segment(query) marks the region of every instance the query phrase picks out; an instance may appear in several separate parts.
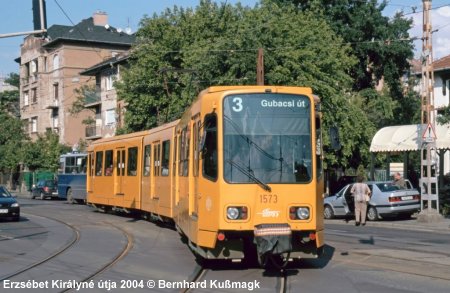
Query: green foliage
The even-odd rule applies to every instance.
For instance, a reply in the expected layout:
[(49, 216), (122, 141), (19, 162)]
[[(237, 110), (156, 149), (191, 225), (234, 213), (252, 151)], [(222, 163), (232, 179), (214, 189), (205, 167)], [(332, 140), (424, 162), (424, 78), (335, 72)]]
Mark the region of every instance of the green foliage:
[(364, 167), (363, 165), (359, 165), (356, 171), (356, 176), (361, 176), (365, 182), (366, 180), (367, 182), (367, 172), (366, 172)]
[(9, 171), (15, 169), (20, 162), (23, 156), (22, 148), (23, 144), (27, 139), (27, 137), (23, 130), (23, 122), (19, 119), (11, 115), (4, 110), (0, 110), (0, 159), (0, 170)]
[[(369, 162), (369, 147), (376, 130), (387, 125), (417, 123), (417, 96), (411, 92), (404, 92), (400, 81), (403, 74), (409, 67), (407, 60), (412, 56), (412, 44), (407, 33), (413, 22), (398, 14), (391, 19), (381, 15), (387, 3), (374, 0), (263, 0), (253, 8), (203, 0), (194, 10), (175, 7), (159, 15), (144, 18), (137, 34), (138, 42), (132, 51), (130, 68), (122, 73), (122, 81), (116, 84), (119, 96), (126, 103), (125, 127), (115, 133), (124, 133), (147, 129), (178, 118), (200, 90), (212, 85), (247, 85), (256, 83), (256, 61), (258, 48), (264, 48), (265, 84), (279, 85), (308, 86), (321, 97), (325, 130), (330, 126), (339, 126), (342, 148), (336, 152), (330, 149), (329, 133), (325, 132), (324, 145), (326, 156), (326, 166), (355, 167)], [(381, 82), (385, 83), (383, 91), (378, 93), (374, 88)], [(188, 72), (178, 69), (193, 70)]]
[(20, 113), (19, 95), (19, 91), (18, 90), (14, 90), (12, 91), (8, 91), (0, 92), (0, 110), (9, 113), (15, 117), (19, 117)]
[[(256, 60), (258, 48), (264, 48), (265, 76), (265, 84), (300, 86), (309, 86), (321, 97), (323, 104), (325, 128), (337, 124), (341, 130), (343, 146), (339, 153), (327, 152), (327, 161), (329, 165), (339, 164), (345, 166), (352, 156), (358, 154), (357, 159), (368, 157), (369, 136), (374, 130), (362, 111), (350, 102), (352, 79), (347, 73), (357, 62), (351, 55), (350, 49), (321, 16), (309, 11), (301, 12), (293, 5), (278, 6), (271, 1), (264, 1), (253, 9), (225, 4), (220, 5), (209, 1), (201, 1), (197, 9), (183, 9), (175, 7), (167, 10), (161, 15), (143, 19), (141, 23), (142, 28), (137, 33), (138, 43), (132, 51), (130, 69), (122, 73), (122, 81), (117, 84), (118, 96), (124, 100), (127, 106), (125, 120), (127, 125), (120, 132), (135, 131), (147, 129), (168, 121), (177, 119), (194, 98), (198, 91), (210, 85), (243, 85), (256, 83)], [(195, 69), (196, 75), (171, 71), (160, 72), (165, 68)], [(327, 132), (324, 138), (325, 148), (328, 148), (329, 140)]]
[(59, 156), (63, 153), (67, 152), (71, 149), (59, 143), (59, 136), (51, 131), (47, 131), (44, 135), (38, 135), (36, 142), (28, 142), (25, 146), (24, 156), (23, 161), (28, 168), (32, 171), (39, 170), (45, 170), (54, 172), (58, 169), (59, 165)]
[[(86, 108), (85, 106), (90, 103), (96, 102), (100, 98), (96, 90), (96, 85), (84, 85), (78, 88), (74, 89), (75, 99), (69, 109), (69, 113), (73, 116), (75, 116), (83, 111), (89, 110), (95, 114), (95, 108)], [(82, 124), (91, 125), (95, 123), (95, 119), (91, 116), (87, 118), (82, 120)]]
[(446, 124), (450, 123), (450, 106), (446, 106), (448, 107), (441, 108), (439, 112), (439, 114), (436, 120), (440, 124)]
[(5, 80), (5, 82), (9, 84), (18, 88), (19, 88), (20, 84), (20, 78), (19, 74), (13, 72), (8, 75), (8, 76)]

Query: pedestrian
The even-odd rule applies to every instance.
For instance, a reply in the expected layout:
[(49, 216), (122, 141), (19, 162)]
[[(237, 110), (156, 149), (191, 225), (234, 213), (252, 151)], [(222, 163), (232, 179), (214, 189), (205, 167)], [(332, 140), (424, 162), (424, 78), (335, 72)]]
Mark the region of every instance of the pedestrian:
[(397, 173), (394, 173), (394, 179), (393, 184), (401, 188), (402, 189), (406, 189), (406, 185), (405, 181), (399, 172), (395, 172)]
[(363, 183), (364, 179), (362, 175), (357, 175), (357, 183), (354, 184), (351, 189), (351, 193), (354, 198), (355, 208), (355, 225), (359, 227), (360, 223), (364, 226), (366, 221), (367, 204), (370, 200), (370, 196), (371, 192), (369, 186), (365, 183)]

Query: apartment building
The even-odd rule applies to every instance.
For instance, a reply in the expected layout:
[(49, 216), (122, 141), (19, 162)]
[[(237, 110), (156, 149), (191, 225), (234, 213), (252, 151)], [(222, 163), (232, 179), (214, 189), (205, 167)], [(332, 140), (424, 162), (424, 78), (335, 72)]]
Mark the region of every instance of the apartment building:
[(60, 135), (60, 142), (69, 145), (73, 145), (86, 138), (85, 125), (81, 122), (88, 117), (90, 112), (86, 110), (76, 115), (71, 115), (70, 110), (77, 97), (75, 90), (92, 82), (92, 77), (80, 75), (80, 72), (129, 49), (135, 40), (135, 36), (128, 34), (116, 29), (108, 24), (108, 15), (103, 12), (96, 12), (92, 17), (88, 18), (73, 26), (57, 25), (52, 25), (44, 36), (29, 35), (25, 38), (21, 48), (21, 56), (17, 60), (20, 64), (20, 98), (21, 118), (28, 123), (28, 131), (32, 139), (36, 139), (38, 134), (42, 134), (49, 130), (56, 132)]
[(118, 100), (114, 82), (120, 79), (121, 70), (128, 66), (129, 51), (126, 51), (93, 66), (80, 73), (83, 76), (90, 76), (95, 79), (95, 87), (92, 87), (92, 90), (86, 92), (85, 103), (85, 108), (91, 110), (93, 117), (91, 125), (86, 125), (86, 140), (93, 140), (104, 137), (114, 136), (116, 129), (124, 126), (124, 112), (125, 110), (123, 101)]

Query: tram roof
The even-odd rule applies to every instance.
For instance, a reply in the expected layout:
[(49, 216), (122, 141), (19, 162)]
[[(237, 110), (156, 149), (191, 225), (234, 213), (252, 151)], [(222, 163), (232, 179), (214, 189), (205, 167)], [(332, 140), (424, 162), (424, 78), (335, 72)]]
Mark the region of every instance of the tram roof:
[[(411, 125), (391, 126), (380, 129), (375, 135), (372, 140), (370, 148), (370, 152), (392, 152), (415, 151), (420, 150), (425, 139), (422, 137), (427, 128), (427, 125), (417, 124)], [(450, 149), (450, 124), (446, 124), (444, 125), (436, 125), (434, 131), (436, 138), (436, 149)]]
[(264, 85), (250, 85), (246, 86), (213, 86), (206, 89), (206, 91), (210, 93), (234, 90), (259, 90), (264, 91), (264, 90), (269, 88), (276, 91), (277, 90), (296, 90), (300, 89), (304, 91), (305, 94), (312, 94), (312, 89), (308, 87), (302, 87), (286, 86)]
[(173, 127), (180, 121), (176, 120), (148, 130), (145, 130), (122, 135), (114, 136), (106, 138), (103, 138), (95, 141), (91, 144), (94, 145), (100, 143), (107, 142), (124, 139), (132, 138), (154, 133), (168, 128)]

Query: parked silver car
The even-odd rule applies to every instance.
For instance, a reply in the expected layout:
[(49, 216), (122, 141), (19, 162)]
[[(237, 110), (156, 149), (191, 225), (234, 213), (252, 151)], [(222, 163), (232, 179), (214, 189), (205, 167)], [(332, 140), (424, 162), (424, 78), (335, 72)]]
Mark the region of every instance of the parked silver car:
[[(371, 199), (368, 205), (367, 220), (374, 221), (386, 216), (396, 216), (401, 215), (410, 216), (420, 209), (420, 195), (418, 190), (414, 189), (409, 181), (405, 179), (407, 188), (402, 188), (398, 186), (394, 185), (392, 181), (374, 182), (367, 182), (372, 193)], [(353, 183), (347, 185), (336, 194), (325, 198), (324, 201), (324, 219), (330, 219), (336, 216), (348, 216), (354, 214), (354, 200), (350, 193)]]

